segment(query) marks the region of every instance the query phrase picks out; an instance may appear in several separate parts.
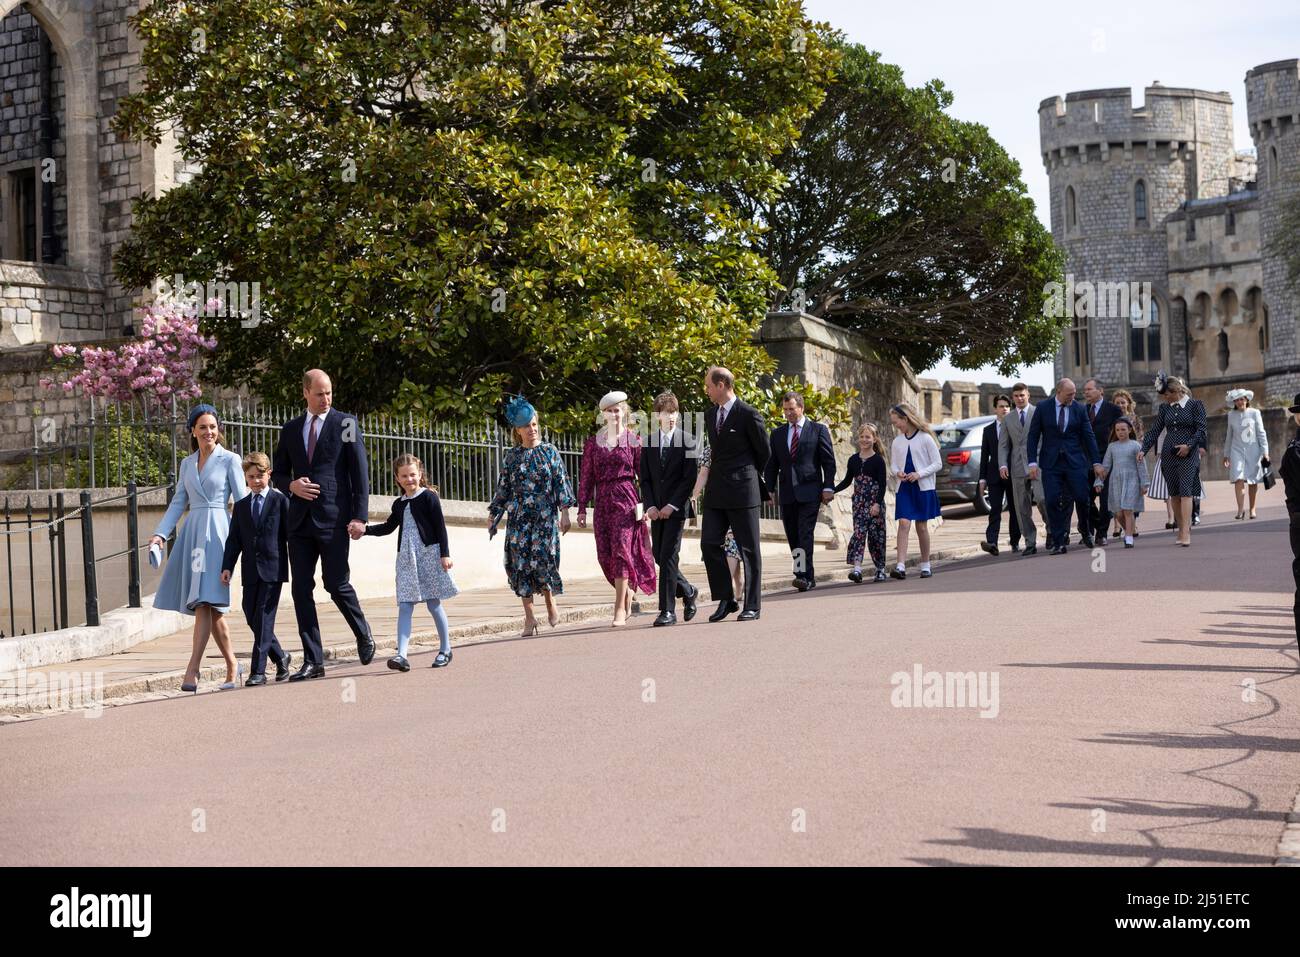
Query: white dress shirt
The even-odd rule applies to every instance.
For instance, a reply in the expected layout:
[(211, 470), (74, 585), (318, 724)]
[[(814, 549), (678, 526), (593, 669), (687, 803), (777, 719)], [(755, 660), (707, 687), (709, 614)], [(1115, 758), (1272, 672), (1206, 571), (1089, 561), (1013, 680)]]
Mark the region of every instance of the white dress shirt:
[(312, 413), (309, 408), (307, 411), (303, 429), (303, 436), (304, 448), (308, 447), (313, 418), (318, 418), (320, 421), (317, 431), (317, 441), (319, 441), (320, 436), (324, 428), (326, 418), (331, 410), (328, 410), (324, 413), (317, 415)]

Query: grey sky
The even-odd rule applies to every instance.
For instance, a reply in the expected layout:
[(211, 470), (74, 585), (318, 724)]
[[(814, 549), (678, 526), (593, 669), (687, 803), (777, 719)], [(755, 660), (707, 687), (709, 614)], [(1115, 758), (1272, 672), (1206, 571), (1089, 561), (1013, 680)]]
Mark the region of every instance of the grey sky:
[[(1227, 92), (1233, 97), (1238, 149), (1252, 147), (1246, 123), (1244, 73), (1258, 64), (1300, 56), (1300, 4), (1295, 0), (1256, 0), (1240, 4), (1194, 0), (1163, 2), (1100, 0), (1070, 5), (1022, 0), (927, 0), (910, 3), (884, 3), (879, 0), (804, 0), (810, 18), (828, 23), (904, 70), (908, 84), (914, 87), (932, 78), (940, 79), (955, 97), (951, 112), (960, 119), (982, 123), (1021, 165), (1023, 178), (1044, 222), (1048, 227), (1047, 180), (1038, 151), (1037, 105), (1044, 99), (1077, 90), (1117, 87), (1132, 87), (1135, 107), (1143, 102), (1143, 89), (1157, 79), (1163, 84)], [(1002, 381), (994, 369), (957, 370), (945, 363), (924, 374), (937, 378)], [(1050, 362), (1021, 370), (1021, 379), (1047, 387), (1053, 375)]]

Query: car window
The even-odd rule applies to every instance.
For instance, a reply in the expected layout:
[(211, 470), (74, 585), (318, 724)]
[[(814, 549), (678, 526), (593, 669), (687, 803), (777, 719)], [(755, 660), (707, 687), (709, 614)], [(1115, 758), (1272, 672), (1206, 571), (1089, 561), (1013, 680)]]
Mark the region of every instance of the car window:
[(961, 447), (963, 440), (967, 434), (967, 430), (958, 428), (947, 428), (942, 430), (938, 434), (939, 445), (941, 449)]

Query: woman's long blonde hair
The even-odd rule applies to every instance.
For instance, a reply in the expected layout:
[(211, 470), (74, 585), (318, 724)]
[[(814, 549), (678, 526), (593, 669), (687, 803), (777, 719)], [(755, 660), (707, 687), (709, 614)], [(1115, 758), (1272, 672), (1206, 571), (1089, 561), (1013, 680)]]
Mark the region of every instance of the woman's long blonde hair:
[(937, 437), (932, 428), (919, 414), (918, 410), (910, 404), (904, 402), (891, 406), (891, 412), (899, 417), (904, 419), (914, 431), (923, 431), (938, 443)]

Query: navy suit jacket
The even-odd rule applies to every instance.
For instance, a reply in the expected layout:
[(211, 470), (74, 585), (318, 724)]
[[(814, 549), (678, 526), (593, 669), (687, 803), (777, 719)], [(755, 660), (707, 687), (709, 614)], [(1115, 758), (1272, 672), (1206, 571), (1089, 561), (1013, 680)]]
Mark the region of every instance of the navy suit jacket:
[[(369, 515), (369, 485), (367, 460), (359, 422), (355, 416), (331, 409), (318, 434), (313, 459), (308, 461), (303, 431), (306, 420), (306, 412), (284, 424), (274, 455), (272, 480), (275, 487), (289, 498), (289, 529), (294, 532), (309, 519), (319, 528), (343, 528), (352, 520), (367, 522)], [(290, 483), (300, 477), (307, 477), (320, 486), (319, 497), (309, 502), (290, 493)]]
[(248, 588), (260, 580), (267, 582), (288, 582), (288, 562), (287, 541), (289, 502), (286, 496), (273, 488), (269, 488), (263, 493), (265, 498), (258, 526), (254, 524), (252, 516), (252, 493), (235, 503), (231, 524), (224, 550), (222, 566), (223, 571), (233, 571), (236, 561), (241, 560), (241, 576), (243, 587)]
[(1056, 400), (1053, 396), (1037, 403), (1035, 413), (1030, 422), (1026, 444), (1027, 463), (1036, 463), (1041, 470), (1074, 469), (1084, 471), (1101, 462), (1094, 433), (1088, 421), (1086, 407), (1076, 400), (1067, 409), (1067, 425), (1063, 434), (1057, 420)]
[(765, 481), (768, 489), (776, 492), (781, 505), (818, 502), (824, 489), (834, 489), (836, 469), (834, 451), (829, 429), (823, 424), (807, 419), (799, 437), (799, 444), (793, 461), (789, 451), (789, 437), (792, 426), (788, 422), (772, 431), (770, 437), (770, 455), (766, 469)]

